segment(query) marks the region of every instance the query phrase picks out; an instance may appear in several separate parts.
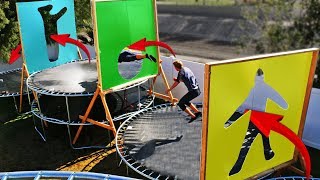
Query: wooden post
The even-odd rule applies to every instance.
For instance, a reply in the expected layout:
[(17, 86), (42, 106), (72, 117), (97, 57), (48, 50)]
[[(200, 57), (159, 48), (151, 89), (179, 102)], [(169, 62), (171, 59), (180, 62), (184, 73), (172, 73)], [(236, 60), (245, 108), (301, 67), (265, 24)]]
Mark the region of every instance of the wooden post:
[(21, 81), (20, 84), (21, 82), (20, 87), (20, 100), (19, 109), (19, 113), (23, 112), (22, 111), (22, 107), (23, 93), (24, 81), (24, 77), (25, 65), (23, 62), (22, 67), (21, 77)]
[[(90, 113), (95, 101), (96, 101), (96, 99), (98, 96), (100, 91), (101, 91), (99, 87), (98, 87), (95, 92), (93, 97), (92, 100), (91, 100), (89, 105), (81, 122), (81, 123), (85, 123), (86, 119), (87, 120), (89, 113)], [(79, 136), (81, 131), (82, 131), (83, 125), (80, 125), (73, 141), (73, 143), (74, 145), (77, 140)]]
[(106, 116), (106, 118), (109, 122), (109, 124), (110, 122), (109, 127), (111, 126), (113, 134), (114, 134), (114, 137), (116, 137), (116, 129), (114, 125), (113, 120), (108, 107), (105, 97), (105, 94), (101, 92), (100, 91), (100, 96), (103, 104)]
[(207, 146), (208, 126), (209, 121), (208, 117), (209, 113), (209, 104), (210, 84), (210, 65), (206, 64), (205, 65), (205, 71), (204, 88), (204, 92), (203, 103), (204, 101), (203, 107), (203, 111), (202, 130), (202, 141), (200, 168), (200, 180), (204, 180), (206, 179), (205, 174), (206, 176), (206, 170)]
[[(116, 129), (114, 125), (113, 120), (111, 115), (106, 101), (105, 98), (106, 93), (102, 91), (101, 87), (99, 84), (90, 103), (86, 111), (84, 116), (81, 116), (80, 114), (79, 118), (83, 121), (80, 122), (85, 123), (86, 121), (98, 126), (112, 131), (114, 136), (116, 136)], [(96, 100), (99, 95), (101, 100), (102, 101), (106, 116), (106, 119), (109, 123), (109, 125), (104, 124), (92, 119), (88, 118), (89, 115)], [(79, 127), (72, 143), (75, 144), (78, 139), (81, 132), (83, 128), (83, 125), (79, 125), (81, 126)]]

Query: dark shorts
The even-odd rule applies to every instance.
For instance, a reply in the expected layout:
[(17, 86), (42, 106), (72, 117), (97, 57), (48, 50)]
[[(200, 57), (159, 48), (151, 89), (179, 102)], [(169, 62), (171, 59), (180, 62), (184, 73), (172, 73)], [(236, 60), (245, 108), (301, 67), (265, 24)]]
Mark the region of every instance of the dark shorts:
[(136, 55), (132, 53), (130, 53), (126, 51), (124, 52), (122, 52), (119, 56), (118, 61), (119, 63), (124, 62), (131, 62), (139, 59), (136, 58)]
[(201, 94), (199, 87), (198, 89), (197, 89), (190, 91), (181, 98), (177, 105), (184, 111), (186, 108), (186, 106), (190, 106), (191, 103), (189, 102)]

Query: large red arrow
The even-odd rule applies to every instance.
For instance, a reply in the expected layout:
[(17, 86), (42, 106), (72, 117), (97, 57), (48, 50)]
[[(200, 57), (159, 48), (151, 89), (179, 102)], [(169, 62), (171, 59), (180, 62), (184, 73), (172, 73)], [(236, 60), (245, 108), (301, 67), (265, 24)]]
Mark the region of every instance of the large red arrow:
[(22, 48), (21, 49), (21, 44), (19, 44), (15, 49), (11, 51), (11, 53), (10, 58), (8, 63), (11, 64), (12, 64), (21, 56), (20, 52)]
[(170, 46), (163, 42), (157, 41), (146, 41), (146, 38), (144, 38), (134, 43), (127, 47), (130, 49), (142, 51), (145, 51), (146, 47), (149, 46), (159, 46), (163, 47), (167, 49), (175, 56), (176, 56), (174, 52)]
[(301, 154), (306, 168), (306, 178), (309, 179), (310, 177), (311, 165), (310, 161), (310, 157), (307, 149), (304, 144), (298, 136), (290, 129), (279, 122), (280, 121), (282, 120), (283, 116), (280, 115), (263, 112), (256, 111), (252, 110), (251, 112), (251, 116), (250, 120), (261, 132), (263, 134), (267, 137), (271, 136), (270, 135), (270, 131), (272, 130), (282, 135), (288, 139), (297, 147)]
[(64, 46), (67, 44), (65, 43), (70, 43), (75, 45), (82, 49), (87, 55), (89, 59), (89, 64), (91, 58), (89, 50), (87, 49), (85, 45), (78, 41), (74, 39), (70, 38), (70, 34), (62, 34), (58, 35), (50, 35), (51, 40), (52, 39), (58, 43)]

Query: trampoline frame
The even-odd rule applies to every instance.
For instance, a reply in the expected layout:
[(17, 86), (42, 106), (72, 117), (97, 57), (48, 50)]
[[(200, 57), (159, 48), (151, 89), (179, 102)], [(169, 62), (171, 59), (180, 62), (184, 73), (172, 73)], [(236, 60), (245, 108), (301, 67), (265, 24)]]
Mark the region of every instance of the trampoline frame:
[[(162, 108), (165, 108), (172, 105), (171, 103), (166, 103), (168, 104), (162, 104), (149, 108), (143, 109), (134, 113), (125, 121), (121, 124), (117, 131), (116, 138), (116, 148), (117, 152), (121, 158), (121, 161), (125, 162), (128, 166), (136, 172), (145, 177), (149, 179), (158, 179), (161, 177), (167, 179), (173, 178), (174, 179), (175, 178), (167, 175), (162, 175), (158, 172), (156, 172), (142, 165), (131, 157), (130, 155), (123, 152), (123, 142), (124, 134), (130, 123), (135, 120), (139, 116), (145, 114), (146, 112), (155, 111)], [(159, 175), (155, 178), (151, 176), (153, 174), (157, 174)], [(146, 173), (146, 172), (150, 172), (151, 173)]]
[[(29, 88), (33, 91), (37, 93), (46, 95), (55, 96), (67, 96), (72, 97), (87, 96), (91, 96), (95, 93), (94, 92), (80, 93), (75, 93), (61, 92), (57, 92), (43, 89), (34, 85), (34, 84), (30, 82), (33, 77), (37, 74), (43, 71), (37, 71), (32, 74), (27, 78), (26, 83), (28, 87)], [(89, 59), (78, 59), (80, 60), (75, 60), (68, 62), (62, 65), (68, 64), (72, 64), (71, 63), (87, 61)], [(57, 67), (59, 66), (57, 66), (53, 67), (47, 69), (51, 69)]]
[(56, 171), (55, 171), (21, 171), (17, 172), (6, 172), (0, 173), (0, 180), (15, 179), (30, 178), (34, 178), (34, 180), (38, 180), (42, 178), (66, 178), (69, 180), (78, 179), (78, 178), (82, 179), (103, 180), (113, 179), (124, 180), (134, 180), (134, 178), (124, 177), (113, 175), (99, 173), (79, 172)]
[[(32, 102), (31, 107), (31, 111), (33, 114), (34, 127), (36, 131), (42, 139), (42, 140), (46, 142), (47, 140), (45, 130), (45, 124), (42, 122), (48, 122), (56, 124), (65, 125), (67, 126), (68, 133), (70, 145), (73, 149), (79, 149), (100, 148), (107, 148), (104, 146), (87, 146), (75, 147), (74, 144), (71, 139), (72, 139), (71, 131), (70, 130), (70, 126), (82, 126), (95, 125), (89, 122), (82, 122), (80, 123), (73, 120), (71, 120), (70, 116), (68, 96), (64, 96), (65, 98), (66, 105), (68, 117), (68, 120), (66, 121), (54, 118), (51, 118), (46, 116), (41, 112), (41, 108), (39, 103), (35, 100)], [(141, 107), (146, 108), (150, 107), (153, 104), (154, 100), (154, 96), (151, 96), (151, 99), (147, 98), (148, 101), (141, 103), (140, 87), (145, 81), (129, 86), (131, 87), (120, 89), (125, 90), (138, 86), (138, 103), (139, 111)], [(130, 117), (134, 112), (129, 112), (116, 117), (113, 120), (114, 122), (117, 121)], [(42, 132), (37, 128), (36, 123), (34, 116), (38, 117), (41, 121), (41, 126)], [(108, 121), (101, 121), (98, 123), (105, 124), (106, 124), (110, 121), (106, 120)]]
[[(18, 92), (14, 93), (12, 93), (0, 94), (0, 98), (11, 97), (12, 97), (15, 105), (15, 108), (18, 114), (20, 114), (22, 111), (22, 100), (24, 95), (28, 94), (28, 99), (29, 97), (29, 95), (32, 91), (29, 90), (27, 86), (27, 88), (26, 91), (23, 91), (24, 83), (24, 72), (26, 76), (28, 74), (25, 68), (25, 66), (23, 63), (22, 68), (16, 68), (11, 70), (0, 72), (0, 76), (2, 74), (8, 74), (13, 72), (17, 72), (21, 71), (20, 89)], [(17, 101), (16, 101), (15, 97), (17, 97), (18, 95), (20, 99), (19, 108), (18, 107)], [(30, 98), (29, 103), (30, 105)]]
[[(18, 68), (14, 69), (6, 71), (0, 72), (0, 75), (7, 74), (14, 72), (17, 72), (22, 71), (22, 68)], [(0, 97), (7, 97), (16, 96), (20, 96), (20, 92), (15, 92), (17, 93), (12, 93), (0, 94)], [(21, 94), (25, 95), (29, 92), (27, 91), (26, 91)]]

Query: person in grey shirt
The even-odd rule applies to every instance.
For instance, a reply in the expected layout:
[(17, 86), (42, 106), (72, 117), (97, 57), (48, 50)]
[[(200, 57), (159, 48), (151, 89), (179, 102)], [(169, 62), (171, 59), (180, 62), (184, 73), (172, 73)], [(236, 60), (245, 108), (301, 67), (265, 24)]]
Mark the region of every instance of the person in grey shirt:
[[(192, 71), (188, 68), (183, 66), (183, 63), (179, 60), (177, 60), (173, 62), (174, 68), (178, 71), (178, 75), (177, 78), (174, 78), (174, 82), (170, 89), (166, 90), (166, 94), (167, 93), (173, 89), (181, 82), (183, 82), (187, 88), (188, 89), (188, 93), (183, 96), (180, 100), (177, 105), (184, 111), (189, 115), (191, 116), (189, 123), (193, 121), (203, 114), (197, 109), (195, 105), (190, 102), (192, 100), (198, 96), (199, 96), (201, 92), (197, 81)], [(187, 107), (189, 105), (190, 109)]]

